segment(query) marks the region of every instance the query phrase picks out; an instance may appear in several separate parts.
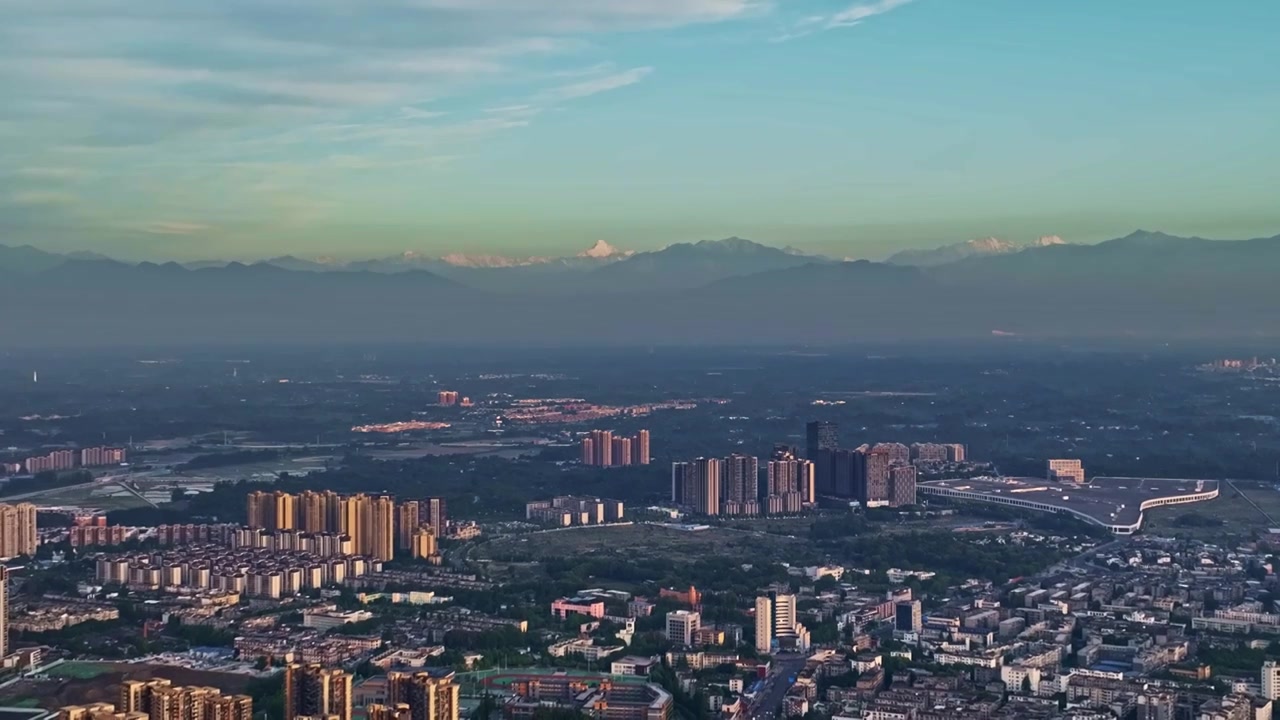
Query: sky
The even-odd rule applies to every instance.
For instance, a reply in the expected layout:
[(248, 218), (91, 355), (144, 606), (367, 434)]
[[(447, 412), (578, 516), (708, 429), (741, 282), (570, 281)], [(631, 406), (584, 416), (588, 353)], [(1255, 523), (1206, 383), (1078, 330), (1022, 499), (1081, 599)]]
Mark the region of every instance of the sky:
[(0, 0), (0, 244), (92, 251), (129, 259), (255, 259), (273, 256), (368, 258), (404, 252), (541, 255), (573, 253), (599, 239), (636, 251), (731, 235), (838, 256), (879, 258), (901, 248), (932, 246), (992, 235), (1020, 242), (1051, 234), (1089, 243), (1143, 228), (1226, 239), (1280, 234), (1280, 42), (1280, 3), (1258, 0), (608, 0)]

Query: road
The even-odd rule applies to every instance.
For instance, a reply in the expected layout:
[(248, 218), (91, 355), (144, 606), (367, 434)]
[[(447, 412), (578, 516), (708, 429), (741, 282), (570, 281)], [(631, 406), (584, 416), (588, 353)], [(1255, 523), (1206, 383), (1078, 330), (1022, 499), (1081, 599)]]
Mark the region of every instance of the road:
[(765, 684), (747, 710), (745, 720), (762, 720), (778, 716), (782, 707), (784, 697), (791, 684), (789, 679), (796, 676), (805, 664), (807, 658), (803, 655), (779, 655), (774, 657), (770, 673), (765, 680)]

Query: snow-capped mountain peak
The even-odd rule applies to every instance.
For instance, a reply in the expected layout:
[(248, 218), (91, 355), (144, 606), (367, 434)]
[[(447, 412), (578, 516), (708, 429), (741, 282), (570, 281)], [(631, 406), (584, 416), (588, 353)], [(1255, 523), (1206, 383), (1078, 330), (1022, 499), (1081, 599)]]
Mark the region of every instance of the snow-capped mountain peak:
[(618, 257), (625, 257), (634, 253), (631, 251), (623, 251), (613, 246), (603, 239), (598, 239), (591, 247), (578, 253), (576, 257), (585, 258), (602, 259)]

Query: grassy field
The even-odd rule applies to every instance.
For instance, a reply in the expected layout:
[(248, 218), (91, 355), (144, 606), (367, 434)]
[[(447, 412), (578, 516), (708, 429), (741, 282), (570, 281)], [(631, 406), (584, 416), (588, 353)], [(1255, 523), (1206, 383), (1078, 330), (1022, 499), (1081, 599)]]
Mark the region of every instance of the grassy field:
[(27, 499), (39, 507), (70, 506), (90, 507), (105, 510), (119, 510), (146, 506), (145, 501), (133, 494), (121, 491), (120, 494), (110, 495), (100, 493), (106, 488), (115, 489), (119, 487), (114, 484), (72, 487), (52, 490)]
[[(1246, 535), (1258, 532), (1265, 533), (1269, 528), (1280, 527), (1280, 493), (1269, 483), (1235, 481), (1237, 490), (1223, 483), (1219, 498), (1209, 502), (1155, 509), (1145, 514), (1144, 531), (1153, 534), (1175, 535), (1209, 540), (1232, 535)], [(1197, 526), (1180, 523), (1177, 519), (1188, 515), (1199, 516), (1222, 524)]]
[(49, 670), (48, 674), (52, 677), (85, 680), (92, 679), (110, 671), (112, 666), (107, 663), (79, 662), (74, 661), (61, 664)]
[(752, 530), (742, 530), (718, 527), (700, 531), (684, 531), (656, 525), (637, 524), (624, 526), (586, 527), (493, 539), (476, 548), (472, 559), (508, 559), (535, 561), (548, 558), (615, 555), (628, 558), (640, 556), (663, 556), (674, 562), (688, 562), (710, 555), (723, 554), (740, 555), (745, 553), (764, 558), (773, 555), (784, 557), (789, 552), (807, 546), (802, 534), (791, 537)]

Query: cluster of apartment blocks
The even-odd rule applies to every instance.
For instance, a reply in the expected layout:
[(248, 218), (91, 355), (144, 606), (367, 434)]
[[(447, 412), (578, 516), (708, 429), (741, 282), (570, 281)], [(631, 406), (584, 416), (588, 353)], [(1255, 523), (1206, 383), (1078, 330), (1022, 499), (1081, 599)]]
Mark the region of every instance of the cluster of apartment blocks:
[[(351, 554), (368, 556), (377, 560), (391, 560), (397, 549), (418, 552), (430, 548), (426, 557), (435, 555), (435, 539), (445, 534), (447, 522), (445, 500), (441, 498), (397, 502), (389, 496), (370, 496), (363, 493), (345, 496), (329, 491), (305, 491), (296, 495), (279, 491), (271, 492), (254, 491), (247, 496), (247, 524), (249, 528), (277, 531), (299, 531), (303, 533), (346, 535), (352, 542)], [(429, 534), (434, 539), (428, 540), (423, 537)]]
[[(455, 684), (453, 671), (444, 670), (428, 670), (414, 673), (392, 672), (361, 687), (361, 694), (374, 701), (365, 704), (364, 717), (368, 720), (459, 720), (459, 686)], [(351, 675), (340, 669), (326, 668), (317, 664), (291, 664), (285, 670), (284, 686), (285, 704), (284, 720), (352, 720), (355, 697)]]
[(37, 509), (32, 503), (20, 503), (14, 504), (0, 503), (0, 558), (9, 558), (21, 556), (34, 557), (38, 543), (37, 522)]
[(671, 501), (700, 515), (738, 515), (787, 514), (798, 513), (816, 501), (814, 463), (797, 457), (793, 449), (778, 445), (765, 467), (765, 483), (761, 485), (759, 459), (753, 456), (735, 454), (725, 458), (701, 458), (688, 462), (675, 462), (672, 466)]
[(581, 442), (581, 461), (583, 465), (599, 467), (613, 467), (633, 465), (646, 465), (650, 463), (650, 432), (642, 429), (633, 436), (616, 436), (610, 430), (592, 430)]
[(856, 500), (865, 507), (898, 507), (915, 504), (918, 466), (938, 462), (964, 462), (968, 456), (965, 447), (959, 444), (916, 443), (909, 446), (901, 443), (864, 444), (854, 449), (841, 449), (836, 423), (816, 421), (806, 425), (807, 456), (814, 462), (818, 495)]
[(66, 449), (54, 451), (46, 455), (28, 457), (21, 463), (4, 463), (2, 468), (6, 474), (13, 475), (24, 471), (29, 474), (35, 474), (40, 472), (72, 470), (78, 467), (100, 467), (121, 465), (126, 462), (127, 453), (124, 448), (101, 447), (93, 447), (77, 450)]
[(550, 499), (526, 503), (526, 519), (561, 527), (602, 524), (608, 522), (619, 522), (623, 520), (625, 511), (623, 502), (619, 500), (572, 496), (561, 496)]
[(77, 524), (68, 529), (68, 540), (73, 547), (99, 546), (116, 546), (132, 539), (154, 539), (162, 546), (201, 544), (231, 545), (240, 527), (233, 524), (179, 524), (150, 527), (133, 527), (105, 525), (106, 517), (96, 517), (88, 524)]
[(381, 570), (381, 561), (361, 556), (325, 557), (303, 553), (274, 551), (266, 548), (235, 548), (195, 545), (176, 551), (138, 553), (121, 556), (98, 556), (96, 566), (96, 580), (103, 584), (118, 584), (152, 590), (214, 590), (258, 597), (279, 598), (310, 589), (317, 589)]
[(153, 679), (148, 681), (128, 680), (122, 681), (117, 702), (63, 707), (58, 714), (59, 720), (191, 720), (195, 718), (210, 720), (253, 720), (253, 701), (248, 695), (223, 695), (217, 688), (194, 686), (176, 686), (166, 679)]
[(510, 685), (511, 695), (502, 704), (503, 720), (531, 720), (553, 710), (568, 711), (572, 716), (597, 718), (601, 720), (670, 720), (674, 706), (673, 696), (660, 686), (652, 683), (623, 682), (611, 677), (551, 676), (519, 676)]

